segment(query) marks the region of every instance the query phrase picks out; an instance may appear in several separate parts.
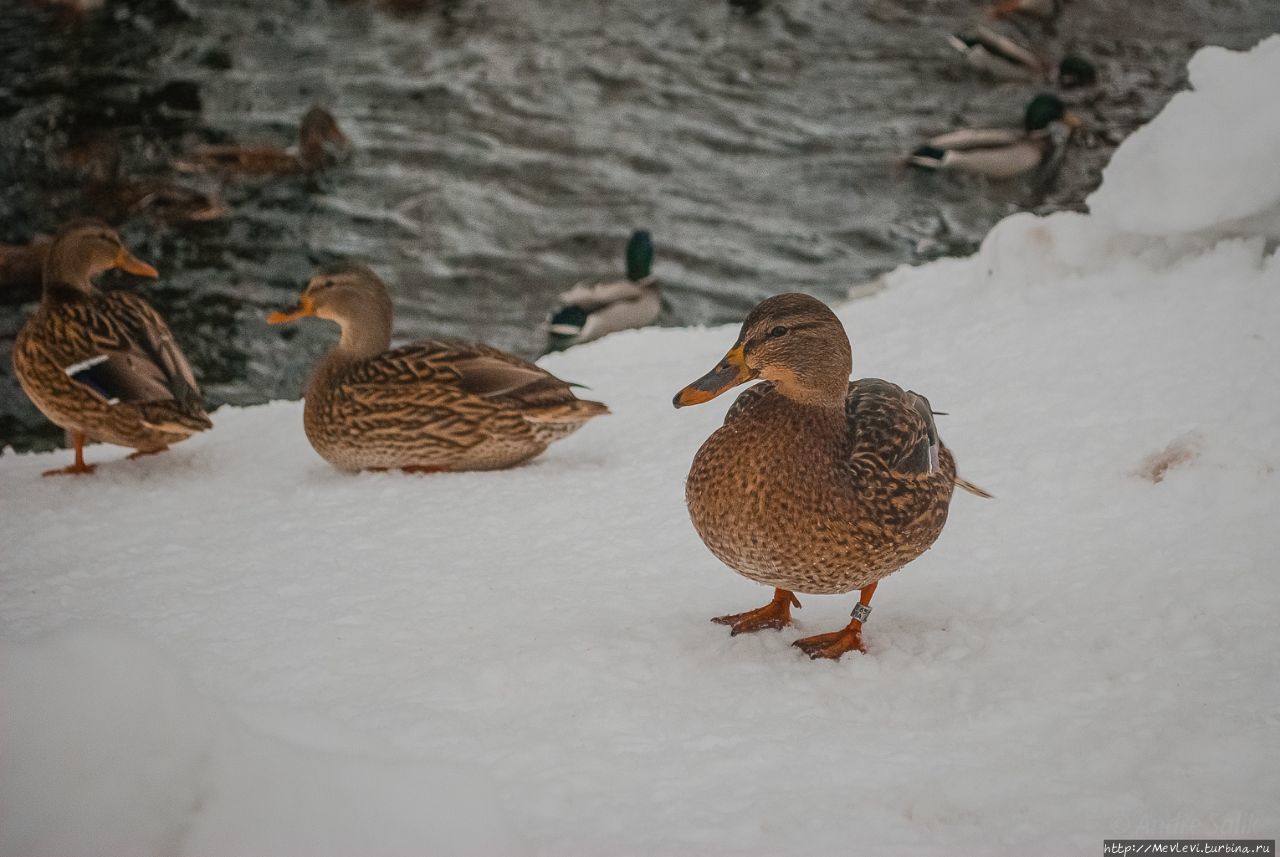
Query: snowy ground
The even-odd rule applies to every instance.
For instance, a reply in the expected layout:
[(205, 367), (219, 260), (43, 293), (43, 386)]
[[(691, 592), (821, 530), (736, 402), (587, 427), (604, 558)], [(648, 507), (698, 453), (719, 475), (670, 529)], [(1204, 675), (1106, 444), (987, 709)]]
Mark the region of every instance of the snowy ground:
[(93, 478), (40, 480), (40, 470), (67, 462), (69, 454), (0, 457), (0, 630), (0, 854), (471, 853), (596, 854), (1096, 854), (1104, 836), (1280, 834), (1280, 579), (1274, 572), (1280, 492), (1280, 338), (1279, 179), (1280, 115), (1257, 102), (1257, 81), (1280, 79), (1280, 37), (1246, 55), (1206, 49), (1191, 64), (1193, 87), (1119, 150), (1088, 215), (1013, 216), (995, 229), (978, 256), (895, 272), (882, 292), (840, 309), (854, 343), (856, 374), (886, 377), (929, 395), (963, 474), (997, 495), (991, 502), (960, 494), (935, 549), (879, 587), (865, 656), (810, 663), (789, 642), (845, 623), (853, 598), (805, 598), (794, 629), (731, 639), (709, 616), (762, 604), (768, 593), (726, 570), (700, 544), (682, 508), (682, 480), (691, 457), (732, 399), (675, 412), (671, 394), (711, 366), (733, 340), (733, 329), (623, 333), (546, 361), (551, 370), (589, 386), (614, 412), (515, 472), (418, 477), (335, 473), (306, 446), (297, 402), (215, 414), (216, 430), (161, 457), (126, 463), (120, 450), (92, 447)]

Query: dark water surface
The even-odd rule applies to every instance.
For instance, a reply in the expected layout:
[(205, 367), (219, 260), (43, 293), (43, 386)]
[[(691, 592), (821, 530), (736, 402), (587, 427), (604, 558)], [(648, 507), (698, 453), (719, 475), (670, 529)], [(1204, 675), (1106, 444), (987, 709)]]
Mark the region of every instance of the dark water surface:
[[(365, 258), (395, 293), (398, 338), (438, 335), (478, 338), (532, 356), (542, 344), (537, 327), (556, 293), (581, 278), (615, 275), (631, 228), (653, 230), (669, 325), (733, 321), (768, 293), (797, 288), (829, 299), (900, 263), (970, 251), (995, 221), (1014, 210), (1078, 208), (1118, 140), (1156, 113), (1184, 81), (1186, 59), (1204, 43), (1243, 48), (1280, 29), (1278, 0), (1073, 0), (1054, 26), (1025, 25), (1025, 40), (1055, 55), (1070, 49), (1095, 59), (1105, 80), (1100, 93), (1069, 97), (1090, 124), (1052, 182), (1007, 184), (899, 173), (894, 160), (924, 136), (962, 124), (1016, 124), (1035, 86), (984, 82), (948, 49), (941, 34), (978, 22), (979, 3), (966, 0), (775, 0), (749, 20), (717, 0), (452, 0), (410, 15), (345, 0), (114, 0), (74, 22), (34, 0), (0, 0), (0, 243), (20, 243), (87, 209), (81, 192), (92, 162), (108, 163), (121, 175), (174, 176), (169, 162), (199, 141), (293, 142), (298, 118), (314, 102), (330, 107), (355, 146), (352, 160), (316, 178), (229, 181), (220, 188), (233, 213), (221, 221), (171, 226), (136, 217), (120, 227), (130, 245), (163, 273), (156, 283), (132, 283), (166, 315), (194, 363), (210, 402), (246, 404), (299, 395), (308, 366), (335, 336), (319, 322), (284, 331), (264, 324), (265, 311), (291, 304), (314, 265), (343, 254)], [(0, 306), (0, 447), (46, 448), (62, 438), (28, 403), (11, 375), (8, 347), (34, 302), (11, 293)], [(181, 179), (216, 191), (218, 178)]]

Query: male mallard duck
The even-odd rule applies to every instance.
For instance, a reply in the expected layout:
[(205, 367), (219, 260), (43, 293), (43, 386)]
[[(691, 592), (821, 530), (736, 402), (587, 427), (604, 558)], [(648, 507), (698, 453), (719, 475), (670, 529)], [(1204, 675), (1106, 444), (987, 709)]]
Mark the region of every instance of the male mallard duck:
[(343, 150), (349, 142), (329, 112), (319, 107), (312, 107), (301, 120), (299, 145), (295, 150), (266, 145), (203, 145), (195, 148), (189, 160), (176, 164), (180, 170), (214, 170), (251, 175), (275, 175), (317, 171), (327, 165), (330, 159), (331, 143)]
[(954, 484), (982, 493), (957, 477), (953, 455), (940, 441), (928, 400), (877, 378), (849, 382), (852, 362), (849, 340), (839, 320), (825, 304), (804, 294), (783, 294), (766, 299), (747, 316), (736, 343), (719, 365), (675, 395), (676, 408), (708, 401), (733, 387), (758, 378), (766, 381), (743, 392), (726, 414), (724, 425), (710, 436), (695, 455), (686, 484), (686, 499), (693, 525), (711, 552), (738, 573), (775, 588), (774, 599), (763, 608), (712, 620), (731, 626), (733, 635), (790, 624), (790, 607), (800, 605), (794, 593), (839, 594), (860, 589), (860, 601), (848, 626), (840, 631), (801, 639), (794, 643), (814, 658), (837, 658), (849, 650), (862, 651), (861, 628), (878, 581), (915, 559), (932, 545), (945, 524)]
[(1050, 20), (1055, 18), (1062, 12), (1063, 0), (1000, 0), (987, 7), (987, 14), (995, 18), (1003, 18), (1015, 15), (1023, 15), (1044, 20)]
[(1061, 99), (1051, 94), (1039, 94), (1031, 101), (1026, 110), (1023, 129), (962, 129), (934, 137), (913, 152), (906, 160), (909, 165), (928, 170), (954, 170), (980, 174), (997, 179), (1012, 178), (1034, 169), (1047, 162), (1074, 129), (1081, 124), (1079, 118), (1067, 111)]
[(92, 283), (92, 277), (111, 268), (150, 278), (158, 276), (156, 269), (130, 254), (115, 231), (96, 221), (73, 221), (62, 228), (52, 242), (44, 268), (42, 305), (19, 333), (13, 348), (14, 369), (25, 393), (50, 420), (71, 433), (75, 449), (75, 464), (44, 475), (91, 473), (95, 466), (84, 464), (83, 446), (87, 438), (136, 449), (130, 458), (162, 451), (169, 445), (211, 427), (193, 372), (163, 319), (143, 298), (124, 292), (101, 293)]
[(1065, 55), (1055, 70), (1033, 51), (1012, 38), (986, 27), (979, 27), (973, 36), (947, 35), (948, 41), (971, 65), (999, 80), (1056, 83), (1064, 89), (1093, 85), (1097, 80), (1097, 68), (1086, 59), (1077, 55)]
[(579, 283), (559, 296), (557, 308), (550, 314), (547, 324), (548, 335), (547, 352), (558, 351), (625, 329), (644, 327), (656, 321), (661, 312), (661, 300), (656, 279), (651, 273), (654, 251), (649, 231), (637, 230), (630, 236), (625, 253), (626, 279), (598, 284)]
[(341, 338), (335, 349), (316, 367), (305, 393), (304, 430), (314, 449), (334, 466), (346, 470), (404, 469), (409, 471), (480, 470), (510, 467), (540, 454), (549, 444), (573, 433), (590, 418), (609, 413), (602, 403), (576, 399), (569, 384), (521, 358), (482, 344), (432, 340), (389, 350), (392, 326), (392, 300), (376, 274), (363, 266), (343, 262), (320, 270), (308, 282), (294, 311), (273, 313), (267, 320), (275, 325), (311, 315), (330, 320), (341, 326)]

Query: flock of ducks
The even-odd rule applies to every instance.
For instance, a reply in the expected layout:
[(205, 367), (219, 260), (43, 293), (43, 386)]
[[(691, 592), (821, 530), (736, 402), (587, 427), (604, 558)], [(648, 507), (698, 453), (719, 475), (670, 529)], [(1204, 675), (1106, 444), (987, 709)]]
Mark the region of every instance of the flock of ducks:
[[(860, 594), (845, 628), (795, 641), (810, 658), (834, 658), (863, 648), (862, 628), (879, 581), (914, 560), (934, 543), (945, 524), (954, 488), (991, 496), (957, 475), (955, 459), (940, 437), (931, 404), (924, 396), (879, 379), (851, 380), (851, 347), (843, 326), (827, 305), (805, 294), (781, 294), (763, 301), (748, 315), (724, 360), (674, 396), (676, 408), (705, 403), (742, 384), (760, 381), (741, 393), (693, 459), (686, 483), (686, 504), (695, 529), (713, 554), (740, 574), (775, 590), (768, 605), (714, 619), (735, 634), (786, 627), (800, 594)], [(570, 383), (513, 354), (479, 343), (433, 340), (391, 348), (393, 301), (382, 281), (365, 265), (342, 262), (315, 271), (293, 308), (269, 315), (271, 325), (318, 317), (339, 326), (340, 340), (313, 370), (305, 395), (303, 431), (318, 455), (343, 471), (398, 470), (418, 473), (509, 468), (531, 459), (609, 409), (602, 403), (577, 397)], [(41, 272), (42, 302), (16, 338), (12, 361), (23, 390), (48, 418), (69, 433), (75, 461), (45, 476), (90, 474), (83, 447), (93, 440), (132, 448), (131, 458), (163, 452), (171, 445), (213, 428), (194, 373), (163, 318), (144, 299), (124, 291), (102, 292), (93, 279), (108, 269), (153, 279), (159, 272), (130, 252), (114, 229), (100, 220), (69, 221), (24, 264)], [(577, 285), (565, 292), (547, 319), (547, 351), (559, 350), (622, 329), (652, 324), (661, 312), (652, 235), (641, 229), (626, 243), (624, 280)], [(909, 156), (911, 165), (932, 169), (964, 169), (999, 177), (1015, 176), (1043, 162), (1050, 127), (1073, 121), (1056, 95), (1038, 95), (1028, 108), (1024, 129), (957, 132), (931, 140)], [(298, 147), (211, 146), (194, 149), (180, 169), (273, 176), (321, 169), (347, 141), (332, 116), (317, 107), (303, 119)], [(953, 41), (975, 65), (1003, 77), (1018, 72), (1027, 81), (1088, 81), (1088, 70), (1066, 57), (1053, 70), (1023, 47), (988, 31)], [(1057, 5), (1039, 0), (1007, 0), (994, 9), (1000, 15), (1053, 13)]]

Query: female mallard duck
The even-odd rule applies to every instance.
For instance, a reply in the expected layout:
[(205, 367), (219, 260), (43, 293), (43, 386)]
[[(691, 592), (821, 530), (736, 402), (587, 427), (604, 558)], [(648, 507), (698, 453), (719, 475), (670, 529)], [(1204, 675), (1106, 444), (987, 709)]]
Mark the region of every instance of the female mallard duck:
[(258, 176), (314, 172), (328, 165), (333, 147), (344, 149), (349, 143), (331, 113), (319, 107), (312, 107), (301, 120), (299, 144), (296, 150), (267, 145), (206, 145), (195, 147), (188, 161), (177, 163), (178, 168), (186, 170), (212, 170)]
[(1077, 55), (1065, 55), (1055, 70), (1033, 51), (1015, 40), (987, 27), (979, 27), (973, 36), (947, 35), (948, 41), (970, 64), (996, 79), (1042, 83), (1055, 83), (1065, 89), (1094, 85), (1097, 81), (1097, 69), (1090, 61)]
[(661, 299), (657, 282), (651, 271), (654, 254), (652, 240), (649, 231), (639, 230), (630, 235), (625, 254), (626, 279), (598, 284), (579, 283), (559, 296), (557, 308), (550, 314), (547, 324), (547, 352), (558, 351), (625, 329), (644, 327), (655, 322), (661, 313)]
[(99, 216), (110, 223), (120, 223), (135, 215), (143, 215), (162, 223), (205, 222), (220, 219), (228, 213), (227, 207), (214, 195), (198, 189), (155, 178), (132, 179), (126, 178), (104, 178), (89, 181), (84, 187), (83, 196), (86, 205)]
[(906, 160), (907, 164), (922, 169), (960, 171), (980, 174), (996, 179), (1012, 178), (1037, 168), (1049, 161), (1081, 123), (1077, 116), (1067, 111), (1061, 99), (1051, 94), (1039, 94), (1031, 101), (1026, 110), (1023, 129), (962, 129), (935, 137), (915, 150)]
[(847, 628), (794, 643), (813, 658), (837, 658), (849, 650), (863, 651), (860, 631), (878, 582), (928, 550), (943, 529), (954, 485), (984, 493), (957, 478), (953, 457), (938, 436), (928, 400), (877, 378), (849, 382), (852, 362), (849, 340), (835, 314), (820, 301), (803, 294), (782, 294), (763, 301), (747, 316), (735, 345), (716, 368), (675, 395), (676, 408), (705, 402), (746, 381), (766, 380), (742, 393), (694, 458), (686, 484), (686, 499), (692, 522), (706, 545), (719, 559), (745, 577), (776, 588), (771, 603), (754, 611), (719, 617), (712, 621), (731, 626), (733, 635), (790, 624), (790, 607), (799, 605), (794, 593), (839, 594), (860, 589), (860, 601)]
[(90, 473), (95, 467), (84, 463), (83, 446), (87, 438), (136, 449), (131, 458), (160, 451), (212, 425), (204, 409), (199, 389), (190, 366), (163, 319), (143, 298), (124, 292), (101, 293), (92, 283), (93, 276), (110, 269), (120, 269), (139, 276), (156, 278), (157, 270), (130, 254), (117, 233), (98, 221), (75, 221), (63, 227), (51, 243), (44, 269), (42, 306), (18, 334), (13, 351), (13, 364), (21, 386), (36, 406), (53, 422), (71, 433), (75, 449), (75, 463), (64, 469), (50, 471), (44, 475)]
[(480, 470), (510, 467), (538, 455), (553, 442), (573, 433), (591, 418), (609, 412), (602, 403), (576, 399), (569, 384), (519, 357), (485, 345), (446, 341), (421, 342), (390, 350), (393, 305), (384, 285), (374, 273), (363, 266), (341, 263), (320, 270), (310, 279), (294, 311), (273, 313), (267, 321), (277, 325), (309, 315), (336, 322), (342, 330), (339, 344), (316, 368), (305, 392), (304, 431), (315, 450), (334, 466), (346, 470), (402, 469), (409, 471)]

